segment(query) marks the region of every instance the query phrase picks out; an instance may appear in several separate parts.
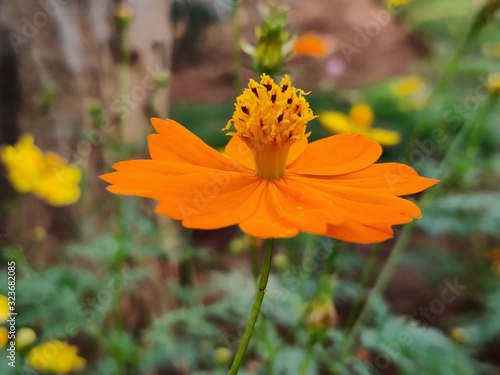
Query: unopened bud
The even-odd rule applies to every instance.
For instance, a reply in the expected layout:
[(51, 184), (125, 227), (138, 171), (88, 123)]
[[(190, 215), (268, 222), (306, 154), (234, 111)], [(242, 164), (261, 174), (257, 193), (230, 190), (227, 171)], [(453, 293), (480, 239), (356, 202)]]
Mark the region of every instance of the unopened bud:
[(313, 301), (307, 321), (309, 328), (315, 330), (325, 330), (331, 327), (336, 325), (338, 321), (338, 316), (331, 298), (323, 300), (317, 300)]
[(216, 363), (220, 365), (224, 365), (227, 364), (230, 360), (232, 356), (232, 354), (231, 350), (225, 347), (219, 347), (215, 349), (214, 354), (214, 358)]
[(500, 73), (494, 73), (496, 74), (491, 74), (488, 76), (487, 83), (487, 87), (491, 94), (497, 95), (500, 94)]
[(285, 31), (285, 26), (287, 18), (287, 14), (285, 10), (274, 7), (271, 7), (268, 13), (265, 17), (261, 25), (257, 30), (257, 44), (253, 56), (254, 69), (260, 74), (265, 73), (272, 76), (279, 72), (285, 63), (285, 44), (290, 38), (289, 34)]
[(455, 327), (450, 331), (450, 335), (454, 341), (458, 343), (463, 344), (467, 343), (469, 334), (468, 334), (467, 330), (461, 327)]
[(37, 337), (37, 336), (34, 330), (30, 328), (20, 328), (17, 333), (16, 336), (16, 348), (17, 350), (21, 350), (31, 345), (36, 341)]

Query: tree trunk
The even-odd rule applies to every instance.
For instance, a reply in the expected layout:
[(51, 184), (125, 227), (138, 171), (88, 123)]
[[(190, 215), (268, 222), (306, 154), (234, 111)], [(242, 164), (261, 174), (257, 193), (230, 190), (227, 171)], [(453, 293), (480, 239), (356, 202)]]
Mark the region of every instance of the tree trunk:
[[(105, 162), (104, 145), (112, 141), (120, 145), (143, 140), (150, 129), (147, 117), (152, 113), (165, 116), (167, 108), (167, 89), (157, 89), (156, 79), (169, 70), (172, 38), (169, 15), (171, 0), (145, 0), (129, 2), (130, 12), (115, 0), (3, 0), (0, 4), (0, 143), (13, 143), (21, 132), (34, 133), (36, 145), (45, 151), (51, 150), (63, 155), (69, 162), (83, 169), (86, 181), (80, 204), (65, 208), (52, 208), (33, 197), (26, 197), (21, 204), (21, 210), (16, 209), (0, 219), (1, 231), (16, 240), (22, 235), (29, 244), (26, 234), (36, 226), (44, 228), (49, 233), (44, 247), (56, 249), (58, 241), (75, 228), (74, 222), (82, 222), (79, 210), (83, 212), (92, 199), (95, 206), (96, 196), (104, 194), (104, 184), (96, 176), (107, 171), (115, 160)], [(121, 14), (132, 17), (129, 26), (124, 29), (120, 28), (116, 18)], [(90, 115), (90, 108), (102, 108), (102, 118), (98, 121)], [(1, 187), (1, 202), (7, 199), (6, 186)]]

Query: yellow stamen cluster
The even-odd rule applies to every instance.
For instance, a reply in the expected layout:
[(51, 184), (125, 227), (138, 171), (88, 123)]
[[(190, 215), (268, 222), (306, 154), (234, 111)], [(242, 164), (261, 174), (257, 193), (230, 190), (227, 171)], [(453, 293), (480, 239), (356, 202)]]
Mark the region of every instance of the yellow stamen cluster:
[(250, 79), (248, 87), (236, 100), (235, 111), (224, 130), (229, 130), (233, 125), (236, 132), (228, 132), (228, 135), (239, 136), (248, 146), (252, 151), (255, 161), (257, 175), (267, 179), (277, 179), (284, 175), (289, 150), (291, 145), (310, 135), (306, 131), (306, 124), (315, 117), (304, 96), (305, 92), (292, 86), (290, 78), (286, 75), (278, 85), (268, 76), (263, 74), (260, 83)]

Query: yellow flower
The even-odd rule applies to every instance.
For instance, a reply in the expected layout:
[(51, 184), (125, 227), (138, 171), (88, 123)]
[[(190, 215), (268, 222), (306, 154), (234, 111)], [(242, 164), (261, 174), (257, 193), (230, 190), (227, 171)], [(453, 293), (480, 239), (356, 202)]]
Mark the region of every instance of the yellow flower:
[(1, 149), (0, 157), (7, 170), (7, 176), (11, 183), (14, 189), (20, 193), (27, 193), (33, 191), (42, 178), (42, 173), (44, 162), (43, 155), (39, 148), (34, 145), (33, 135), (25, 134), (19, 140), (15, 146), (7, 146)]
[(424, 80), (417, 76), (408, 76), (410, 77), (405, 77), (398, 80), (394, 86), (394, 90), (397, 96), (401, 97), (408, 96), (416, 94), (420, 92), (426, 88), (426, 84)]
[(27, 360), (28, 364), (34, 369), (38, 371), (51, 372), (57, 374), (67, 374), (84, 368), (86, 362), (84, 358), (78, 356), (78, 348), (60, 340), (52, 340), (38, 346), (33, 349), (28, 353)]
[(50, 152), (45, 155), (34, 144), (33, 136), (25, 133), (20, 139), (16, 145), (3, 147), (0, 151), (0, 159), (6, 167), (7, 172), (7, 176), (15, 190), (22, 194), (32, 192), (51, 205), (58, 206), (70, 204), (75, 202), (79, 199), (80, 191), (78, 184), (81, 179), (81, 171), (76, 167), (66, 164), (60, 156), (54, 153)]
[(386, 5), (391, 7), (407, 5), (408, 4), (413, 0), (385, 0)]
[(0, 324), (6, 322), (9, 316), (9, 310), (8, 299), (6, 296), (2, 295), (0, 295)]
[(427, 84), (421, 77), (413, 75), (413, 76), (404, 77), (400, 79), (394, 84), (392, 88), (396, 96), (400, 99), (399, 108), (404, 111), (421, 109), (425, 105), (428, 95)]
[(320, 114), (319, 119), (324, 128), (333, 133), (363, 134), (370, 139), (378, 142), (382, 145), (391, 146), (398, 144), (401, 140), (401, 135), (397, 132), (379, 128), (373, 128), (372, 125), (374, 118), (374, 114), (372, 108), (366, 104), (355, 104), (350, 110), (349, 116), (339, 112), (330, 111)]
[(44, 177), (34, 190), (34, 193), (52, 205), (57, 206), (70, 204), (76, 202), (80, 196), (80, 191), (78, 184), (81, 179), (81, 172), (79, 168), (73, 166), (67, 165), (61, 157), (54, 153), (50, 152), (45, 156), (44, 163)]

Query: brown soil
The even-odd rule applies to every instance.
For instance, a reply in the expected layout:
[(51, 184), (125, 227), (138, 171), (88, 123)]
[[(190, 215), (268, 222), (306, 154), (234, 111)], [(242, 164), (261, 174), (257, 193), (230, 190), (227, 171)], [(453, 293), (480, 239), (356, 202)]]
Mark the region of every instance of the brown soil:
[[(291, 2), (289, 31), (299, 35), (309, 32), (315, 32), (331, 42), (331, 53), (322, 59), (307, 57), (298, 58), (288, 64), (286, 68), (293, 75), (296, 85), (307, 90), (315, 90), (321, 87), (334, 87), (345, 88), (362, 86), (402, 74), (410, 70), (424, 53), (424, 48), (406, 30), (401, 20), (383, 8), (378, 2), (371, 0), (346, 1), (342, 0), (319, 0), (306, 2), (298, 0)], [(173, 103), (191, 101), (215, 102), (233, 100), (235, 96), (234, 81), (235, 73), (231, 38), (232, 27), (230, 14), (226, 12), (221, 22), (203, 25), (203, 34), (188, 46), (189, 50), (179, 48), (179, 42), (174, 55), (174, 71), (171, 84), (171, 99)], [(251, 44), (255, 42), (255, 28), (262, 18), (253, 2), (246, 2), (241, 10), (241, 25), (243, 39)], [(325, 70), (328, 60), (336, 57), (345, 63), (345, 73), (336, 77), (327, 77)], [(256, 75), (248, 69), (244, 69), (244, 82)], [(177, 29), (180, 35), (186, 25), (178, 22)], [(245, 64), (249, 64), (249, 58), (245, 55)]]

